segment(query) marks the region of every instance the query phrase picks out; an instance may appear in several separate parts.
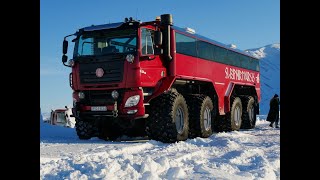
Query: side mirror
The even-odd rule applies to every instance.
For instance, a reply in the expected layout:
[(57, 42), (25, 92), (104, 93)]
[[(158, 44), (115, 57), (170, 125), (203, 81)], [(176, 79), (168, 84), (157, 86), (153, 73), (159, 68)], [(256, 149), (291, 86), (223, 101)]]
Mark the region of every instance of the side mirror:
[(69, 41), (65, 40), (63, 42), (63, 54), (67, 54), (68, 46), (68, 42)]
[(64, 54), (62, 57), (62, 62), (65, 63), (67, 62), (68, 58), (69, 57)]
[(162, 32), (160, 31), (155, 31), (154, 34), (154, 41), (156, 46), (161, 46), (162, 44)]

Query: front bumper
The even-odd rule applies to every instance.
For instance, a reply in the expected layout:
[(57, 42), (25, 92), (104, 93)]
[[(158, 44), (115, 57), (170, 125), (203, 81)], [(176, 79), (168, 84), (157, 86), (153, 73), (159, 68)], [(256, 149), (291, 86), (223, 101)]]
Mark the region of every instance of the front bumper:
[[(83, 116), (99, 117), (100, 116), (114, 117), (117, 118), (117, 117), (130, 120), (134, 119), (143, 118), (145, 117), (145, 109), (143, 101), (143, 94), (142, 90), (137, 88), (138, 89), (132, 90), (133, 89), (122, 91), (121, 96), (122, 96), (121, 100), (116, 100), (118, 101), (113, 100), (113, 102), (108, 104), (101, 104), (97, 105), (89, 104), (90, 105), (81, 103), (81, 101), (76, 103), (75, 107), (73, 107), (73, 113), (76, 118), (80, 118)], [(130, 97), (135, 95), (140, 95), (140, 99), (137, 105), (132, 107), (124, 107), (126, 100)], [(106, 111), (92, 111), (91, 108), (95, 106), (106, 107)]]

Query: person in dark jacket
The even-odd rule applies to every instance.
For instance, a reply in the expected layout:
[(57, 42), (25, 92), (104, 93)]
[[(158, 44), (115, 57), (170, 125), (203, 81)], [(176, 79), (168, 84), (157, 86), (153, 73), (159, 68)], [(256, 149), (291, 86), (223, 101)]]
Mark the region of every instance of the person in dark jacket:
[(276, 93), (270, 101), (270, 109), (267, 117), (267, 121), (271, 122), (270, 123), (269, 127), (274, 127), (274, 122), (277, 129), (278, 127), (279, 129), (279, 106), (280, 104), (279, 97)]

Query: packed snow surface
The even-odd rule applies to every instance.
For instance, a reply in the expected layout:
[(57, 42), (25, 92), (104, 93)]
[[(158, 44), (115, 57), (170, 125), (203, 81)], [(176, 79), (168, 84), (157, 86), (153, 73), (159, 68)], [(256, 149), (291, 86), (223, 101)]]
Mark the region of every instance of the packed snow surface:
[(41, 136), (40, 139), (40, 179), (79, 179), (83, 180), (90, 179), (149, 179), (153, 180), (160, 179), (249, 179), (280, 179), (280, 129), (274, 129), (268, 126), (269, 122), (265, 121), (265, 116), (257, 120), (256, 129), (217, 133), (208, 138), (197, 138), (170, 144), (139, 138), (136, 139), (124, 137), (115, 142), (106, 141), (95, 138), (88, 140), (79, 140), (77, 136), (74, 128), (67, 128), (58, 126), (54, 126), (42, 122), (40, 117)]

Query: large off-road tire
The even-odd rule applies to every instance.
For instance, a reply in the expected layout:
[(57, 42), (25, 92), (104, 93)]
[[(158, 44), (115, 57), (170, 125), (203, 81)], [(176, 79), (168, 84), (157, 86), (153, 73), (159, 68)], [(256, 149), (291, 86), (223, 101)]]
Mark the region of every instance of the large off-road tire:
[(77, 134), (80, 140), (81, 139), (89, 139), (97, 134), (97, 129), (95, 125), (94, 120), (78, 119), (77, 118), (75, 126)]
[(227, 132), (235, 130), (239, 130), (241, 126), (242, 122), (242, 106), (241, 99), (238, 97), (231, 97), (231, 103), (232, 103), (231, 107), (231, 111), (226, 113), (225, 115), (218, 115), (215, 119), (213, 127), (214, 127), (214, 131), (219, 132)]
[(239, 97), (235, 97), (232, 102), (232, 104), (230, 114), (230, 120), (231, 130), (239, 130), (241, 126), (242, 122), (242, 106), (241, 99)]
[(213, 131), (213, 122), (215, 118), (216, 112), (215, 114), (213, 103), (210, 97), (209, 96), (201, 95), (190, 95), (185, 99), (187, 99), (187, 103), (189, 108), (189, 138), (201, 137), (206, 138), (212, 135)]
[(187, 104), (183, 96), (176, 91), (172, 91), (165, 94), (163, 94), (158, 97), (150, 102), (150, 114), (147, 120), (146, 125), (146, 132), (149, 138), (160, 141), (165, 143), (169, 143), (186, 140), (188, 138), (189, 126), (189, 116)]
[(114, 122), (114, 119), (108, 117), (108, 118), (103, 119), (99, 120), (98, 126), (99, 132), (98, 138), (108, 141), (114, 141), (120, 137), (123, 133), (122, 134), (122, 129), (119, 125)]
[(245, 97), (243, 105), (242, 120), (241, 128), (244, 129), (251, 129), (255, 127), (256, 121), (256, 110), (254, 98), (252, 96), (249, 96)]

